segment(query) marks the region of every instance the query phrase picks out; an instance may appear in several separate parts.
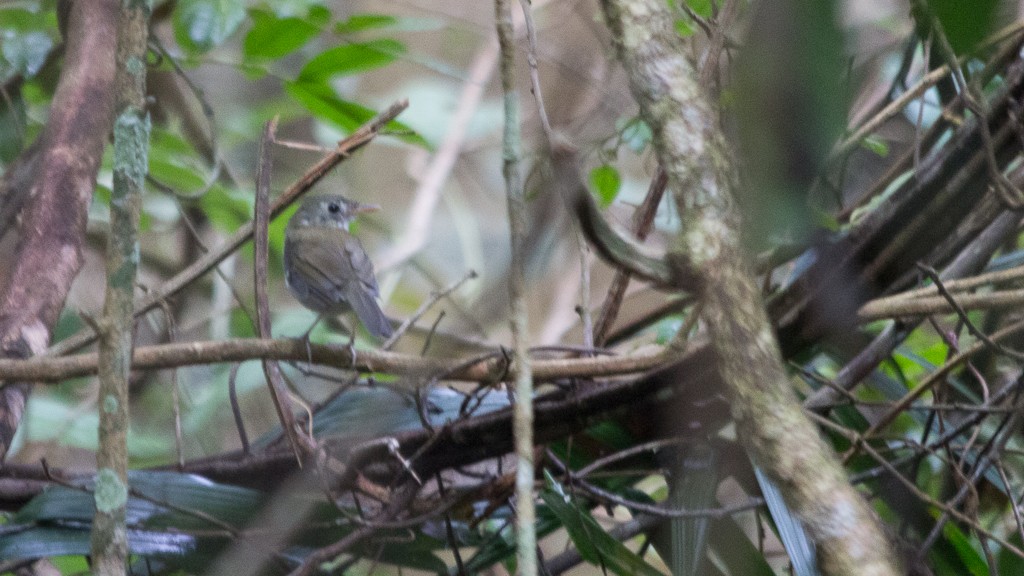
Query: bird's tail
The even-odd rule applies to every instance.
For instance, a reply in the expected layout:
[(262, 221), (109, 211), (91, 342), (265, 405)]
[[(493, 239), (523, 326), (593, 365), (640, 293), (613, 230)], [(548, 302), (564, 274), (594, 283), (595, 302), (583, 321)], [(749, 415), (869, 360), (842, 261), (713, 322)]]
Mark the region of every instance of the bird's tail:
[(359, 319), (369, 332), (379, 339), (387, 339), (393, 335), (393, 330), (390, 321), (381, 309), (374, 296), (368, 291), (357, 291), (357, 294), (352, 297), (349, 302)]

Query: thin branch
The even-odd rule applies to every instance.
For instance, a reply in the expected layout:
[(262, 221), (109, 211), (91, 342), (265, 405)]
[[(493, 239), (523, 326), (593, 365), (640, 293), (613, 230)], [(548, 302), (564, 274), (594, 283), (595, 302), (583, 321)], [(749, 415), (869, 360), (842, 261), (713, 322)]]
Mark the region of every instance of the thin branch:
[(669, 508), (659, 504), (650, 504), (628, 499), (591, 483), (583, 479), (571, 470), (562, 462), (552, 455), (552, 459), (568, 478), (567, 482), (574, 488), (582, 491), (605, 504), (610, 504), (622, 506), (633, 512), (648, 514), (662, 518), (703, 518), (720, 519), (737, 513), (754, 509), (764, 506), (764, 500), (760, 498), (751, 498), (744, 502), (712, 509), (687, 509)]
[[(135, 348), (132, 362), (135, 369), (158, 369), (182, 366), (236, 362), (261, 359), (311, 363), (336, 368), (410, 376), (443, 373), (453, 380), (493, 382), (505, 374), (504, 362), (489, 354), (482, 360), (424, 358), (420, 356), (373, 350), (360, 350), (355, 364), (347, 346), (307, 343), (294, 339), (234, 339), (230, 340), (181, 342)], [(626, 356), (534, 360), (534, 379), (541, 382), (568, 377), (599, 377), (643, 372), (680, 359), (680, 352), (667, 347), (655, 352), (644, 352)], [(57, 357), (35, 357), (22, 360), (0, 359), (0, 380), (23, 379), (35, 382), (55, 382), (69, 378), (97, 374), (97, 357), (94, 352), (71, 356)]]
[(700, 282), (697, 275), (692, 273), (692, 266), (683, 262), (678, 269), (668, 266), (664, 254), (652, 254), (650, 250), (614, 230), (602, 216), (578, 172), (576, 149), (567, 141), (556, 139), (551, 145), (554, 183), (563, 199), (575, 214), (587, 239), (593, 244), (600, 256), (614, 266), (662, 287), (681, 286), (690, 291), (698, 291)]
[(534, 493), (533, 488), (535, 471), (533, 457), (533, 378), (528, 350), (528, 323), (525, 293), (525, 256), (523, 252), (526, 230), (526, 211), (523, 187), (519, 166), (521, 141), (519, 107), (514, 78), (514, 28), (509, 0), (495, 0), (495, 17), (500, 50), (499, 65), (503, 95), (505, 120), (503, 136), (503, 174), (505, 179), (511, 239), (511, 261), (508, 281), (511, 304), (511, 323), (513, 363), (511, 369), (514, 381), (513, 428), (516, 459), (516, 507), (517, 561), (519, 573), (523, 576), (535, 576), (537, 572)]
[[(211, 169), (200, 189), (187, 195), (188, 197), (197, 198), (206, 194), (217, 182), (220, 177), (222, 169), (222, 164), (220, 157), (217, 128), (214, 111), (204, 92), (188, 75), (177, 60), (164, 47), (158, 36), (153, 36), (150, 41), (162, 58), (169, 61), (176, 75), (181, 78), (192, 93), (200, 107), (207, 125), (207, 136), (209, 140), (209, 157), (212, 164)], [(170, 187), (160, 182), (150, 175), (148, 178), (153, 182), (157, 182), (159, 186), (174, 193), (176, 197), (180, 195)]]
[(933, 282), (942, 297), (946, 299), (948, 303), (956, 313), (958, 317), (971, 334), (986, 344), (994, 351), (1018, 360), (1024, 359), (1024, 354), (1008, 348), (991, 340), (987, 335), (975, 326), (953, 295), (948, 292), (935, 269), (929, 266), (922, 264), (917, 265)]
[(114, 127), (113, 182), (110, 204), (110, 231), (106, 251), (106, 289), (99, 346), (99, 439), (94, 493), (95, 509), (91, 530), (92, 569), (98, 576), (118, 576), (124, 574), (128, 556), (126, 513), (128, 501), (128, 470), (129, 385), (133, 339), (133, 299), (138, 267), (138, 231), (143, 192), (148, 165), (150, 122), (145, 107), (146, 70), (145, 61), (150, 9), (145, 1), (122, 3), (118, 21), (116, 94), (118, 114)]
[[(171, 376), (172, 408), (174, 422), (175, 444), (175, 451), (179, 468), (183, 467), (184, 463), (184, 458), (181, 419), (181, 394), (179, 382), (179, 371), (176, 367), (172, 372)], [(166, 330), (167, 332), (168, 341), (173, 342), (177, 341), (177, 330), (173, 313), (170, 306), (166, 301), (162, 301), (160, 307), (167, 326)]]
[[(1003, 546), (1008, 550), (1019, 557), (1024, 558), (1024, 550), (1016, 546), (985, 528), (976, 521), (965, 514), (940, 502), (921, 490), (916, 484), (901, 473), (894, 464), (886, 460), (884, 456), (868, 444), (863, 444), (863, 450), (894, 478), (906, 487), (916, 498), (929, 505), (970, 526), (975, 530)], [(809, 412), (809, 416), (822, 425), (852, 441), (857, 441), (857, 436), (827, 419)]]
[(238, 401), (236, 383), (239, 364), (235, 363), (230, 369), (228, 383), (229, 401), (242, 449), (243, 454), (248, 456), (251, 452), (250, 445)]
[(478, 274), (474, 270), (470, 270), (465, 276), (444, 289), (439, 291), (432, 292), (429, 298), (424, 302), (420, 306), (415, 312), (404, 320), (395, 331), (394, 334), (383, 343), (380, 348), (383, 350), (390, 350), (396, 341), (414, 324), (432, 307), (439, 301), (446, 297), (459, 288), (469, 280), (477, 278)]
[(858, 321), (868, 322), (882, 319), (956, 313), (957, 306), (962, 310), (1003, 310), (1019, 307), (1024, 301), (1024, 288), (1013, 290), (1001, 290), (980, 294), (968, 294), (956, 297), (954, 306), (946, 296), (915, 298), (888, 298), (870, 301), (862, 306), (857, 313)]
[[(317, 572), (321, 564), (336, 557), (363, 540), (373, 535), (378, 529), (377, 525), (366, 524), (349, 533), (346, 537), (328, 546), (318, 549), (305, 557), (299, 567), (289, 573), (289, 576), (309, 576)], [(381, 518), (387, 520), (394, 518), (406, 511), (418, 492), (418, 486), (413, 482), (407, 482), (402, 490), (397, 493), (381, 514)]]
[[(254, 278), (258, 334), (261, 339), (271, 339), (270, 312), (267, 291), (267, 271), (269, 247), (269, 194), (271, 179), (272, 158), (270, 152), (276, 131), (277, 119), (275, 118), (265, 124), (259, 143), (255, 207), (254, 237), (255, 253)], [(273, 401), (280, 423), (300, 465), (304, 455), (313, 452), (313, 441), (309, 438), (301, 438), (296, 423), (290, 395), (284, 382), (277, 362), (265, 358), (262, 363)]]
[[(607, 343), (607, 336), (616, 318), (630, 280), (630, 273), (626, 270), (619, 268), (609, 288), (594, 330), (594, 339), (595, 345), (602, 346)], [(642, 203), (635, 213), (633, 220), (633, 233), (639, 241), (645, 240), (653, 227), (654, 218), (666, 188), (667, 177), (664, 171), (659, 166)]]
[[(940, 367), (931, 373), (920, 382), (909, 392), (896, 402), (890, 410), (878, 417), (867, 430), (860, 434), (856, 442), (843, 456), (843, 462), (847, 461), (857, 451), (882, 428), (888, 425), (907, 409), (915, 401), (945, 379), (952, 370), (982, 350), (987, 349), (989, 344), (982, 342), (977, 342), (967, 349), (956, 354)], [(1024, 320), (1019, 320), (988, 336), (993, 342), (1024, 332)]]
[[(840, 144), (836, 148), (830, 155), (830, 159), (835, 159), (846, 155), (859, 146), (864, 139), (879, 128), (887, 121), (897, 115), (912, 101), (920, 97), (929, 89), (950, 74), (950, 69), (948, 64), (928, 72), (916, 83), (888, 105), (860, 126)], [(1018, 36), (1024, 29), (1024, 20), (1012, 24), (994, 34), (980, 45), (986, 47), (1001, 43)]]

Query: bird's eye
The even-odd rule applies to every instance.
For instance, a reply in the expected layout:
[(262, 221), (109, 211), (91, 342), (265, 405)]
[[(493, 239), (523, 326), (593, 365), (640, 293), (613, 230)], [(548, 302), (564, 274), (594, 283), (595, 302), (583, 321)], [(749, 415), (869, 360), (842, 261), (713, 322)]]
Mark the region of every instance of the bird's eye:
[(328, 204), (328, 211), (333, 214), (337, 214), (341, 209), (340, 205), (337, 203), (332, 202)]

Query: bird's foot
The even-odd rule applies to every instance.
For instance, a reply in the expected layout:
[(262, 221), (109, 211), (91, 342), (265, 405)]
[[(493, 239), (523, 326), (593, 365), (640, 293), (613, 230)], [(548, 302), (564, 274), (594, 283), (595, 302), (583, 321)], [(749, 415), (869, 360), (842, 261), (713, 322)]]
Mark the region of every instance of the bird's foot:
[(357, 354), (355, 346), (355, 335), (354, 331), (350, 332), (350, 336), (348, 344), (348, 351), (350, 356), (351, 366), (353, 369), (356, 366)]

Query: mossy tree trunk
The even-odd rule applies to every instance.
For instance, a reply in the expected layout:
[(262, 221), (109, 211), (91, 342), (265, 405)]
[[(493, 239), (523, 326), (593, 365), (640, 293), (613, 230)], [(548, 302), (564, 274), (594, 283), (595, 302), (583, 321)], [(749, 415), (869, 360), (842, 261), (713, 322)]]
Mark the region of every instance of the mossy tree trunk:
[(675, 277), (700, 277), (702, 314), (739, 431), (754, 462), (778, 484), (788, 505), (801, 518), (818, 547), (820, 568), (825, 574), (892, 575), (900, 573), (879, 522), (865, 500), (847, 481), (841, 464), (802, 410), (793, 393), (758, 288), (740, 242), (740, 219), (732, 201), (735, 179), (716, 113), (700, 89), (667, 4), (660, 0), (602, 0), (605, 16), (643, 118), (653, 129), (655, 150), (668, 179), (681, 220), (682, 230), (669, 256), (669, 264), (678, 268)]

